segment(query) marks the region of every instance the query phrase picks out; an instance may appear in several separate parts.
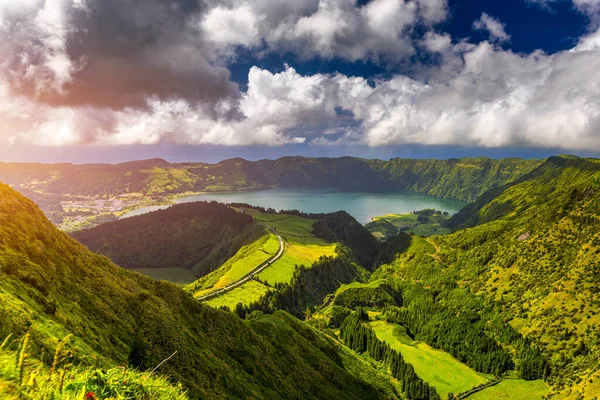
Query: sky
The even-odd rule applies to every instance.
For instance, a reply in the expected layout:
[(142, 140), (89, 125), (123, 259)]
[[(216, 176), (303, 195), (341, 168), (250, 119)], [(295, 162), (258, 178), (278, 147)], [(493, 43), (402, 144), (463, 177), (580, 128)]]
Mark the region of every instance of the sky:
[(592, 156), (600, 155), (600, 0), (70, 0), (0, 0), (0, 161), (83, 162), (111, 162), (158, 157), (173, 161), (216, 161), (237, 156), (249, 159), (274, 158), (286, 155), (433, 158), (472, 156), (540, 158), (565, 153)]

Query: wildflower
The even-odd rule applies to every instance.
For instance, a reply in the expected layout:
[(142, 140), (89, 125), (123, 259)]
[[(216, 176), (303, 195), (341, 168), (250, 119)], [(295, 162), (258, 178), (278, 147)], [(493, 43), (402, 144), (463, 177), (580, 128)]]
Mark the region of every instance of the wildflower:
[(93, 392), (88, 392), (85, 397), (86, 400), (96, 400), (95, 393)]

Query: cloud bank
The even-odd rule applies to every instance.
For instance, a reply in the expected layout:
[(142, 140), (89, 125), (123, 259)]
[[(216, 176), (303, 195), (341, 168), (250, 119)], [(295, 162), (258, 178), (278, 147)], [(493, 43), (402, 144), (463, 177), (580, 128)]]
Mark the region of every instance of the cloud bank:
[[(0, 0), (0, 144), (23, 143), (51, 146), (74, 145), (117, 145), (169, 143), (274, 146), (305, 142), (315, 145), (356, 144), (375, 146), (406, 144), (481, 146), (486, 147), (519, 146), (554, 147), (600, 151), (600, 31), (593, 28), (573, 49), (550, 55), (540, 52), (519, 55), (499, 46), (510, 39), (502, 22), (484, 13), (472, 26), (488, 32), (489, 40), (478, 43), (455, 40), (437, 27), (448, 18), (448, 4), (443, 0), (374, 0), (361, 7), (353, 0), (274, 0), (197, 2), (192, 0), (167, 2), (156, 0), (141, 1), (31, 0), (12, 2)], [(393, 74), (375, 81), (341, 74), (300, 75), (291, 65), (276, 73), (256, 67), (249, 69), (247, 90), (241, 92), (231, 80), (226, 62), (236, 58), (239, 51), (288, 52), (302, 58), (341, 59), (360, 62), (368, 60), (388, 66), (410, 63), (414, 53), (426, 53), (440, 62), (418, 66), (419, 72), (411, 75)], [(600, 2), (595, 0), (575, 0), (575, 6), (592, 15)]]

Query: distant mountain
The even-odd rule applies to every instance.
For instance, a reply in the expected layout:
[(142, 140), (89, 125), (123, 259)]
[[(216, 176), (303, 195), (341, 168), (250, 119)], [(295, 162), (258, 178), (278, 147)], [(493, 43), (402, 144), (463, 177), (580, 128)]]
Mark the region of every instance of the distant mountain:
[(18, 187), (35, 188), (46, 193), (94, 196), (112, 196), (131, 193), (147, 195), (171, 194), (192, 191), (229, 191), (248, 190), (275, 187), (296, 187), (329, 188), (345, 191), (390, 191), (405, 190), (424, 193), (441, 197), (472, 201), (487, 190), (512, 182), (541, 164), (541, 160), (470, 158), (442, 160), (394, 159), (387, 161), (347, 157), (330, 158), (283, 157), (277, 160), (248, 161), (238, 158), (214, 164), (195, 163), (171, 164), (159, 159), (117, 164), (95, 164), (85, 165), (57, 164), (53, 165), (0, 163), (0, 180)]
[[(68, 381), (75, 374), (89, 376), (88, 383), (109, 394), (146, 380), (132, 382), (107, 373), (105, 368), (126, 364), (144, 370), (153, 368), (173, 354), (172, 358), (160, 366), (159, 373), (183, 384), (189, 398), (316, 398), (373, 399), (398, 398), (396, 390), (387, 377), (338, 342), (283, 312), (241, 320), (237, 315), (205, 307), (173, 284), (154, 281), (116, 266), (106, 258), (92, 253), (67, 235), (57, 230), (33, 203), (6, 186), (0, 185), (0, 341), (0, 391), (11, 398), (25, 392), (32, 398), (41, 398), (44, 387), (35, 383), (34, 359), (44, 361), (51, 375), (57, 364), (63, 365), (62, 354), (70, 354), (67, 362), (82, 366), (71, 370), (60, 387), (67, 391), (86, 394), (86, 383)], [(3, 357), (7, 350), (14, 351), (17, 357)], [(16, 340), (3, 340), (11, 333)], [(66, 337), (69, 341), (59, 345), (59, 341)]]

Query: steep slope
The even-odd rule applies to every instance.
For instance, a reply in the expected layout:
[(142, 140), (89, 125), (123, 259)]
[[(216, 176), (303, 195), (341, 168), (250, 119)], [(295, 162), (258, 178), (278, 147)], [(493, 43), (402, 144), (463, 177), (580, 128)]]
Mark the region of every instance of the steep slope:
[(108, 223), (72, 234), (76, 239), (93, 251), (107, 256), (114, 262), (127, 269), (150, 268), (187, 268), (199, 277), (207, 274), (230, 258), (243, 246), (253, 241), (264, 234), (264, 228), (255, 223), (251, 216), (238, 212), (222, 204), (201, 202), (175, 205), (167, 209)]
[(587, 399), (599, 394), (585, 388), (593, 387), (587, 377), (600, 368), (597, 361), (600, 356), (600, 318), (599, 313), (600, 299), (600, 161), (593, 159), (582, 159), (574, 157), (551, 157), (542, 165), (515, 183), (487, 193), (452, 219), (455, 225), (466, 227), (450, 235), (425, 239), (415, 238), (408, 250), (390, 265), (382, 268), (376, 275), (429, 286), (447, 292), (454, 287), (463, 288), (485, 300), (501, 315), (504, 321), (541, 346), (550, 359), (551, 373), (549, 378), (556, 392), (578, 384), (578, 390), (564, 394), (576, 399), (580, 390)]
[(470, 202), (475, 200), (478, 196), (495, 187), (509, 183), (526, 174), (541, 164), (541, 160), (507, 159), (496, 160), (484, 157), (468, 158), (443, 160), (427, 159), (423, 160), (393, 159), (387, 162), (369, 161), (373, 168), (380, 175), (388, 174), (387, 180), (397, 189), (419, 192), (444, 198), (452, 198)]
[(28, 331), (30, 336), (29, 354), (50, 364), (59, 339), (72, 332), (73, 353), (76, 363), (91, 363), (103, 367), (129, 363), (144, 369), (155, 366), (176, 351), (176, 355), (160, 367), (160, 371), (185, 385), (191, 398), (395, 398), (395, 391), (385, 376), (349, 353), (338, 343), (283, 312), (244, 321), (234, 315), (203, 306), (174, 285), (151, 280), (117, 267), (106, 258), (94, 254), (54, 227), (34, 204), (4, 185), (0, 185), (0, 304), (0, 338), (12, 334), (21, 337)]
[(338, 242), (350, 248), (360, 263), (367, 269), (371, 269), (379, 251), (380, 245), (373, 235), (355, 219), (345, 211), (339, 211), (339, 212), (328, 214), (314, 223), (313, 228), (313, 233), (317, 236), (329, 242)]

